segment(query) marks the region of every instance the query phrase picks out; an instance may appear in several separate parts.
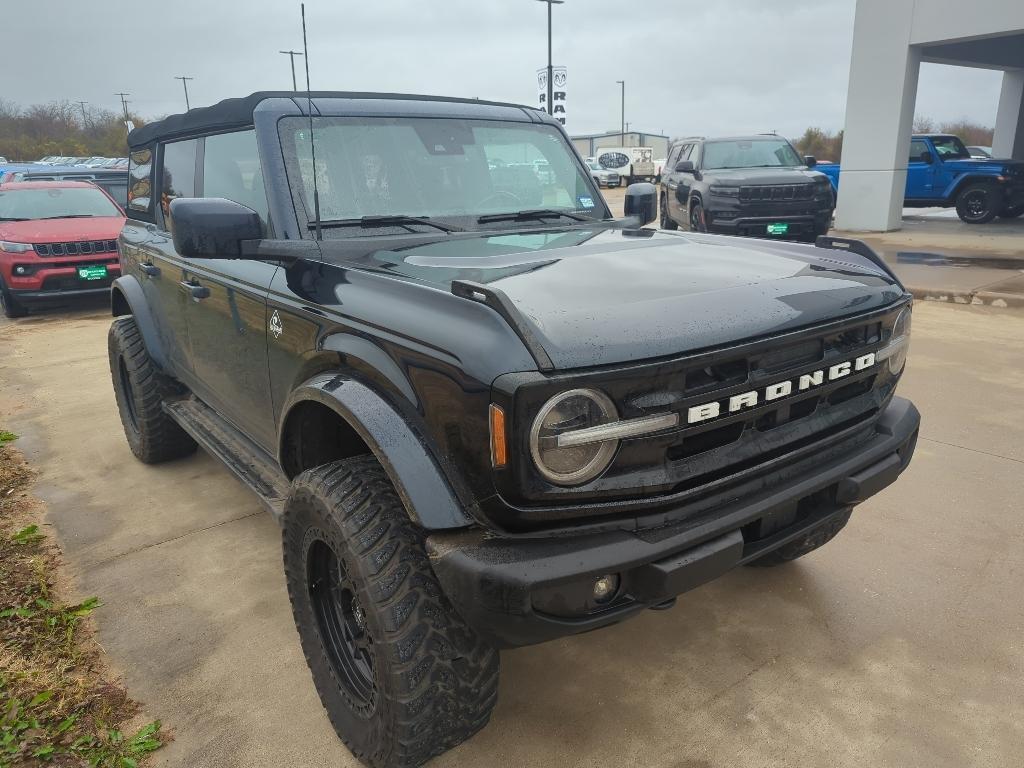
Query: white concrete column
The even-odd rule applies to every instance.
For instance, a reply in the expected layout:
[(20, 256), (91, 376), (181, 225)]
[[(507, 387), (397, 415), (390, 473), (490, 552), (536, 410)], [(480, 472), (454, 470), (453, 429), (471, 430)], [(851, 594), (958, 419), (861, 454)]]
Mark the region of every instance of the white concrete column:
[(1024, 161), (1024, 70), (1004, 71), (993, 140), (993, 156), (997, 158), (1011, 158)]
[(902, 205), (905, 189), (907, 163), (921, 58), (920, 50), (909, 45), (914, 15), (914, 0), (858, 0), (855, 20), (836, 220), (836, 228), (857, 231), (885, 231), (899, 229), (902, 224)]

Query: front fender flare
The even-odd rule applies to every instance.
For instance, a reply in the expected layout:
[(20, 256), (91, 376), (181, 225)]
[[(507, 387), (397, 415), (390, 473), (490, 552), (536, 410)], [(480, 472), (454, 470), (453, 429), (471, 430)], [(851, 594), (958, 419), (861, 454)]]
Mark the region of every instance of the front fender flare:
[(141, 285), (134, 275), (123, 275), (112, 282), (111, 289), (111, 303), (112, 313), (115, 317), (123, 313), (123, 305), (126, 304), (138, 327), (149, 355), (158, 368), (167, 373), (173, 372), (161, 343), (154, 319)]
[[(477, 523), (466, 510), (471, 503), (463, 503), (427, 446), (421, 433), (390, 404), (365, 384), (340, 373), (322, 373), (310, 379), (293, 391), (282, 409), (281, 425), (286, 424), (292, 409), (301, 402), (314, 401), (331, 408), (355, 430), (369, 447), (390, 477), (411, 518), (426, 529), (435, 530), (467, 527)], [(278, 458), (282, 460), (283, 445), (279, 441)]]

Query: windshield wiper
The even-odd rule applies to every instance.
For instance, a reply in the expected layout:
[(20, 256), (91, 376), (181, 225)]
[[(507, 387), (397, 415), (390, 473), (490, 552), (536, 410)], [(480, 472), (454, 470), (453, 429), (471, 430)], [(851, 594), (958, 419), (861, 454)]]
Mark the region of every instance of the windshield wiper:
[(550, 209), (529, 209), (516, 212), (499, 213), (482, 215), (477, 218), (477, 223), (484, 223), (506, 221), (523, 221), (562, 217), (578, 221), (595, 221), (592, 217), (585, 216), (562, 210)]
[(0, 221), (11, 222), (17, 222), (30, 220), (26, 218), (10, 217), (0, 217)]
[(37, 220), (70, 219), (73, 218), (93, 218), (94, 216), (90, 214), (70, 214), (66, 215), (62, 215), (45, 217), (41, 217)]
[[(323, 227), (333, 227), (356, 226), (367, 228), (389, 226), (398, 226), (409, 228), (413, 225), (420, 225), (432, 227), (445, 232), (461, 232), (466, 230), (457, 226), (443, 224), (431, 220), (427, 217), (420, 217), (405, 215), (372, 215), (358, 218), (329, 220), (322, 220), (319, 224)], [(316, 222), (311, 222), (308, 227), (312, 229), (316, 227)]]

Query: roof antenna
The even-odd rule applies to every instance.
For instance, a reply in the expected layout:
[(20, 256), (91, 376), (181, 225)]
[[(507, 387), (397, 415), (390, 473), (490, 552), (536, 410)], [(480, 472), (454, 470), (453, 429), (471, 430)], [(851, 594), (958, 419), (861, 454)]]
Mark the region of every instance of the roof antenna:
[(317, 169), (315, 151), (315, 145), (313, 128), (312, 101), (310, 89), (308, 49), (306, 35), (305, 5), (301, 2), (301, 9), (305, 70), (307, 93), (307, 107), (311, 148), (313, 184), (313, 196), (315, 223), (315, 240), (321, 240), (321, 219), (317, 177)]

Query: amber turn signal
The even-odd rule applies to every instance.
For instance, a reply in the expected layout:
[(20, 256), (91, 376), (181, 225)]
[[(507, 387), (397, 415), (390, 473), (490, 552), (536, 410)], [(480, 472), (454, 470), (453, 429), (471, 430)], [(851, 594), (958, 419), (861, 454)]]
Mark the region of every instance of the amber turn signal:
[(490, 415), (491, 458), (493, 467), (502, 467), (507, 465), (507, 450), (505, 424), (505, 412), (499, 405), (490, 404)]

